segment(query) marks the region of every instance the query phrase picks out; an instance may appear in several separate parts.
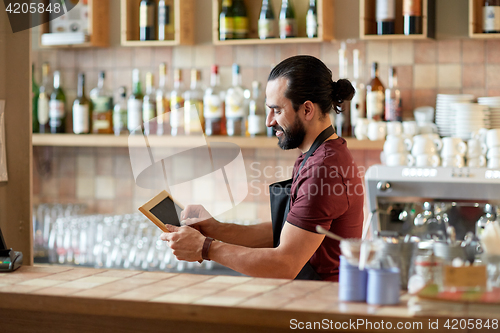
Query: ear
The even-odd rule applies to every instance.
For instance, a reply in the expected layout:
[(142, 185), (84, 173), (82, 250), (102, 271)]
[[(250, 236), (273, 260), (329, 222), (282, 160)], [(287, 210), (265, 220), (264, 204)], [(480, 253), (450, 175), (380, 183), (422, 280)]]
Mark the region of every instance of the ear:
[(318, 111), (316, 107), (311, 101), (307, 100), (303, 105), (304, 105), (304, 114), (305, 120), (309, 121), (313, 119), (315, 115), (316, 112)]

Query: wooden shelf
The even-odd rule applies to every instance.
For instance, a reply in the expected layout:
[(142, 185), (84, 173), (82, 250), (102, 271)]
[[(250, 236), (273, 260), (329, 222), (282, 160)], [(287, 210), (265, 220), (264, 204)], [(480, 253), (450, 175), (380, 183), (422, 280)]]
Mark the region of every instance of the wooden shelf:
[[(212, 21), (213, 25), (212, 34), (213, 45), (246, 45), (269, 44), (311, 43), (318, 42), (329, 41), (334, 39), (334, 0), (317, 0), (318, 30), (318, 37), (312, 38), (308, 38), (306, 34), (306, 26), (305, 19), (309, 4), (309, 0), (295, 0), (293, 3), (297, 20), (298, 28), (298, 37), (285, 39), (275, 38), (262, 40), (258, 38), (258, 18), (260, 13), (262, 1), (249, 0), (245, 0), (246, 7), (249, 20), (249, 38), (223, 41), (219, 40), (219, 16), (222, 0), (212, 0)], [(276, 29), (278, 29), (278, 21), (281, 5), (281, 1), (274, 0), (272, 3), (276, 21)]]
[(403, 28), (402, 1), (396, 0), (396, 9), (395, 34), (389, 35), (377, 35), (375, 12), (376, 14), (376, 0), (359, 0), (360, 16), (359, 20), (360, 24), (360, 38), (364, 40), (422, 40), (434, 38), (435, 22), (435, 0), (422, 0), (422, 33), (420, 34), (404, 35)]
[(44, 34), (50, 33), (50, 23), (46, 17), (47, 23), (40, 26), (39, 44), (40, 48), (77, 48), (100, 47), (109, 47), (109, 25), (109, 0), (88, 0), (89, 12), (89, 35), (90, 41), (84, 43), (76, 44), (47, 45), (43, 45), (41, 41), (43, 33)]
[(173, 46), (180, 45), (193, 45), (195, 40), (194, 36), (195, 24), (195, 9), (194, 0), (174, 0), (174, 23), (175, 31), (173, 40), (159, 41), (139, 41), (139, 11), (140, 1), (136, 0), (121, 0), (121, 45), (131, 47)]
[[(80, 135), (70, 134), (32, 134), (32, 146), (50, 146), (73, 147), (129, 147), (129, 135), (124, 135), (119, 136), (100, 134)], [(206, 138), (208, 142), (230, 142), (236, 144), (242, 148), (256, 149), (265, 148), (279, 149), (277, 145), (277, 138), (261, 137), (239, 137), (214, 136)], [(169, 136), (147, 136), (150, 146), (178, 147), (191, 147), (199, 144), (200, 137), (196, 136), (179, 136), (175, 137)], [(354, 138), (346, 138), (349, 149), (354, 150), (382, 150), (384, 141), (357, 140)], [(144, 145), (144, 140), (142, 136), (131, 136), (130, 146), (140, 146)]]
[(469, 37), (479, 39), (496, 39), (500, 38), (500, 33), (483, 33), (483, 8), (484, 0), (469, 0)]

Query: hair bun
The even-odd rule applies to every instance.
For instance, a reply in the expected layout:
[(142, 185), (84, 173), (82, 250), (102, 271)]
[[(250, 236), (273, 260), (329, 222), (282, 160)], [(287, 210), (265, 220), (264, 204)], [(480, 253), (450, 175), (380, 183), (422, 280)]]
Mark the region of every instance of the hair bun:
[(350, 100), (354, 97), (355, 90), (350, 81), (346, 79), (339, 79), (339, 80), (335, 82), (334, 81), (332, 86), (333, 88), (333, 97), (334, 101), (340, 104), (344, 102), (345, 101)]

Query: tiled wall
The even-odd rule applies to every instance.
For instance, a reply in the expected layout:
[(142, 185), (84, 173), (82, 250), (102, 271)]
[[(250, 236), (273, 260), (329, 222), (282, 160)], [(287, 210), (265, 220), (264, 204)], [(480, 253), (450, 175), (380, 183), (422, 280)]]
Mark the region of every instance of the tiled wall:
[[(283, 59), (296, 54), (309, 54), (319, 57), (331, 68), (334, 77), (338, 77), (338, 51), (341, 42), (330, 43), (251, 46), (223, 46), (201, 45), (170, 48), (133, 48), (113, 47), (105, 49), (34, 50), (33, 58), (37, 69), (35, 77), (39, 83), (41, 63), (48, 60), (52, 66), (62, 71), (63, 82), (69, 107), (76, 94), (77, 74), (81, 71), (86, 72), (87, 92), (96, 85), (98, 71), (103, 70), (107, 72), (106, 87), (115, 92), (121, 84), (131, 88), (131, 69), (136, 67), (141, 69), (143, 77), (146, 70), (156, 73), (159, 62), (167, 62), (170, 68), (182, 68), (185, 80), (189, 78), (189, 70), (194, 67), (202, 70), (203, 85), (208, 86), (210, 66), (215, 63), (221, 66), (221, 82), (224, 87), (231, 85), (231, 65), (236, 62), (242, 66), (243, 84), (249, 88), (252, 80), (259, 80), (265, 86), (270, 67)], [(364, 65), (364, 83), (369, 80), (369, 64), (374, 61), (380, 62), (381, 80), (385, 85), (388, 81), (388, 66), (396, 66), (403, 99), (404, 118), (410, 117), (415, 106), (434, 105), (437, 93), (471, 93), (477, 96), (500, 95), (500, 40), (480, 40), (456, 39), (435, 41), (376, 41), (347, 43), (348, 55), (351, 65), (352, 49), (359, 48)], [(124, 213), (134, 211), (154, 193), (136, 187), (132, 177), (127, 149), (85, 148), (64, 148), (34, 147), (35, 168), (34, 173), (34, 202), (87, 202), (94, 211), (106, 213)], [(272, 165), (277, 170), (292, 165), (298, 152), (282, 152), (278, 149), (253, 149), (243, 151), (248, 177), (253, 177), (249, 165), (253, 162), (259, 162), (263, 165)], [(241, 205), (226, 214), (226, 218), (240, 217), (269, 219), (269, 200), (263, 196), (249, 195)], [(379, 151), (352, 151), (356, 161), (363, 168), (379, 162)], [(168, 85), (172, 84), (170, 75)], [(272, 179), (266, 179), (268, 185)]]

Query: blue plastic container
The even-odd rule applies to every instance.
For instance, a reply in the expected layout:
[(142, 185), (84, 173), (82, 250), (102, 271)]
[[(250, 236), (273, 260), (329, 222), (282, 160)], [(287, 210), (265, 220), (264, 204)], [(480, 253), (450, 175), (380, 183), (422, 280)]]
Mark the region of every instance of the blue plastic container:
[(385, 305), (398, 304), (400, 297), (400, 272), (398, 268), (393, 268), (391, 269), (369, 269), (368, 272), (367, 295), (367, 304)]
[(344, 301), (358, 302), (362, 302), (366, 301), (367, 293), (367, 270), (359, 270), (358, 266), (353, 266), (348, 263), (344, 256), (340, 256), (339, 281), (339, 300)]

